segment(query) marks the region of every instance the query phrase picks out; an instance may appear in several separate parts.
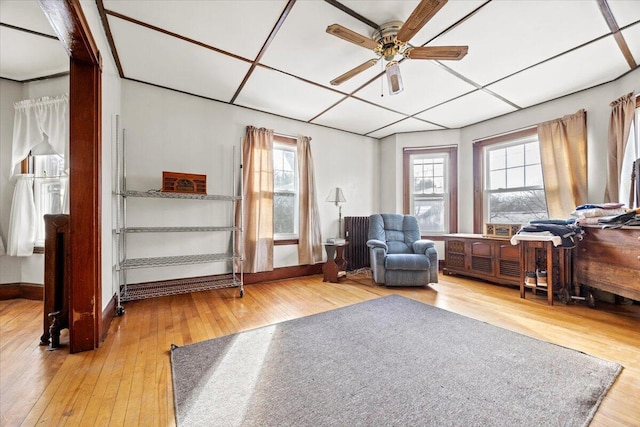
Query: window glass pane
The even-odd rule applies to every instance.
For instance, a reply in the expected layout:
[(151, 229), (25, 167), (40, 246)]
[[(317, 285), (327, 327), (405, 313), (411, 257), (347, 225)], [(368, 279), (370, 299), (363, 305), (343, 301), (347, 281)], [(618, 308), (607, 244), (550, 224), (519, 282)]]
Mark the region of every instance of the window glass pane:
[(490, 178), (489, 189), (494, 190), (506, 188), (506, 179), (505, 172), (502, 168), (502, 170), (498, 170), (490, 172)]
[(436, 232), (440, 233), (445, 231), (445, 208), (443, 199), (439, 199), (435, 200), (431, 199), (427, 200), (416, 200), (414, 202), (414, 216), (418, 219), (419, 229), (423, 232)]
[(488, 158), (489, 166), (489, 170), (494, 170), (501, 169), (505, 168), (506, 164), (506, 149), (494, 149), (489, 151), (489, 160)]
[(442, 159), (437, 159), (439, 160), (439, 162), (434, 164), (433, 171), (434, 176), (440, 176), (440, 177), (444, 176), (444, 166), (442, 162)]
[(523, 145), (517, 145), (513, 146), (507, 147), (506, 152), (506, 167), (510, 168), (518, 166), (522, 166), (524, 163), (524, 149)]
[(525, 185), (528, 186), (542, 186), (543, 182), (541, 166), (539, 164), (537, 165), (526, 166), (525, 171), (526, 176)]
[(524, 186), (524, 168), (520, 167), (508, 169), (506, 171), (507, 188), (519, 188)]
[(292, 234), (296, 233), (295, 224), (295, 209), (296, 195), (291, 193), (274, 193), (274, 234)]
[(540, 157), (539, 142), (533, 142), (525, 144), (525, 152), (526, 164), (531, 164), (540, 163)]
[(527, 223), (532, 219), (544, 219), (548, 217), (547, 212), (544, 190), (527, 190), (501, 193), (493, 193), (489, 195), (489, 216), (488, 221), (495, 223), (518, 223), (523, 224)]
[(293, 152), (291, 151), (284, 151), (283, 154), (283, 170), (289, 171), (293, 172), (295, 165), (295, 156)]
[(433, 193), (438, 193), (440, 194), (445, 192), (444, 182), (444, 178), (442, 177), (435, 177), (433, 183)]

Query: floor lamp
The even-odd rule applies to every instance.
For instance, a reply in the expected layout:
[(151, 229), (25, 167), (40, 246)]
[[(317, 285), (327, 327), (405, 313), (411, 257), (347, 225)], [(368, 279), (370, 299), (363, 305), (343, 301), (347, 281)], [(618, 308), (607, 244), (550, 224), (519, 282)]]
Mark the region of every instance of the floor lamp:
[(338, 238), (342, 238), (342, 220), (341, 207), (340, 203), (346, 202), (346, 198), (345, 198), (341, 188), (337, 187), (331, 190), (327, 198), (326, 197), (326, 202), (330, 202), (334, 203), (339, 209), (339, 221), (338, 219), (339, 229)]

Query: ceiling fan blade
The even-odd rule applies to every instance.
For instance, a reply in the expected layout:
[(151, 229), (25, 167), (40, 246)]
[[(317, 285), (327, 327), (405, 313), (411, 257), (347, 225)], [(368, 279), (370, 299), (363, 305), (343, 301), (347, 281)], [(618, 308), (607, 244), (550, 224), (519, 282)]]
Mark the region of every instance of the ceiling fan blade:
[(398, 32), (396, 37), (399, 42), (408, 42), (426, 23), (430, 19), (446, 4), (448, 0), (422, 0), (414, 10)]
[(357, 45), (363, 47), (373, 50), (378, 49), (378, 43), (374, 40), (368, 37), (366, 37), (338, 24), (333, 24), (327, 27), (326, 32), (347, 41)]
[(330, 82), (333, 86), (339, 85), (349, 79), (373, 66), (377, 63), (378, 59), (372, 59), (348, 71)]
[(412, 59), (424, 59), (447, 60), (460, 60), (468, 53), (468, 46), (435, 46), (433, 47), (420, 47), (410, 48), (405, 51), (405, 57)]

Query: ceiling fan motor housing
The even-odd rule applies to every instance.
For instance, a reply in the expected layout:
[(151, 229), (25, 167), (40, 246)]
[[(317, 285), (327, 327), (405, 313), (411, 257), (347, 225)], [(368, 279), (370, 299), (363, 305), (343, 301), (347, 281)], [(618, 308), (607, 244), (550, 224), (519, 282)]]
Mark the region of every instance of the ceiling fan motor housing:
[(379, 29), (373, 32), (372, 37), (374, 39), (380, 44), (379, 53), (388, 61), (392, 61), (397, 54), (401, 54), (401, 47), (405, 45), (397, 40), (396, 36), (404, 22), (397, 20), (382, 24)]

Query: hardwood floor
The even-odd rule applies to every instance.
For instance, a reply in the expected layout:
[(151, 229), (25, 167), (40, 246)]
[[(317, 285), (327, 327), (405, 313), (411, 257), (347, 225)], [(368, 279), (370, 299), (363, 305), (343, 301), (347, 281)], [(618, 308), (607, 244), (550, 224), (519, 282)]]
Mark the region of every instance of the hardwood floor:
[(516, 289), (456, 277), (440, 276), (440, 283), (427, 288), (389, 289), (377, 286), (364, 275), (350, 276), (346, 281), (336, 284), (322, 282), (322, 277), (318, 276), (245, 286), (245, 297), (239, 299), (237, 289), (224, 289), (127, 303), (124, 317), (115, 318), (101, 347), (95, 351), (70, 355), (67, 348), (51, 351), (38, 345), (42, 330), (41, 317), (42, 303), (23, 299), (0, 301), (0, 426), (60, 425), (79, 426), (133, 425), (156, 426), (175, 425), (169, 350), (172, 343), (182, 345), (312, 314), (394, 293), (418, 300), (495, 325), (623, 364), (624, 370), (602, 403), (591, 426), (640, 426), (640, 305), (615, 305), (600, 303), (596, 311), (581, 304), (547, 306), (544, 294), (520, 299)]

